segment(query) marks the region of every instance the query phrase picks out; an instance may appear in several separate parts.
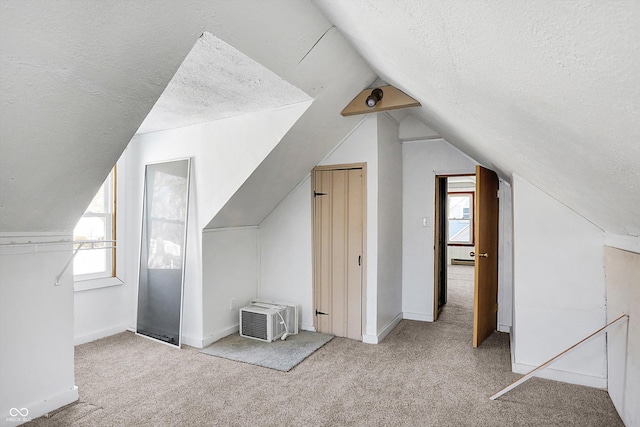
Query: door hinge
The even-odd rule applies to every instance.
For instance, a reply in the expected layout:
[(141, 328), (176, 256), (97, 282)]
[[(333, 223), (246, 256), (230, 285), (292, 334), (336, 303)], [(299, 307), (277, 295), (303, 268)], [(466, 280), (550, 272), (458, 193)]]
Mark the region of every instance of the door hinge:
[(315, 312), (316, 317), (318, 315), (330, 315), (327, 313), (321, 312), (317, 310)]
[(362, 265), (361, 260), (362, 262), (362, 257), (360, 254), (358, 257), (358, 265), (360, 266)]
[(498, 189), (496, 192), (497, 199), (498, 198), (499, 199), (500, 198), (500, 194)]
[(323, 196), (328, 194), (327, 193), (323, 193), (314, 191), (314, 198), (319, 196)]

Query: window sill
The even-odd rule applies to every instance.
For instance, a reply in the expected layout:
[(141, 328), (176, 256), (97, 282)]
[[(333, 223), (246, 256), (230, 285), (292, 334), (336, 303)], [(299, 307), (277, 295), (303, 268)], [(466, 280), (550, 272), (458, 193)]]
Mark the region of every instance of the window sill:
[(117, 277), (107, 277), (103, 278), (85, 280), (75, 281), (74, 284), (74, 291), (77, 292), (103, 288), (122, 285), (125, 283)]

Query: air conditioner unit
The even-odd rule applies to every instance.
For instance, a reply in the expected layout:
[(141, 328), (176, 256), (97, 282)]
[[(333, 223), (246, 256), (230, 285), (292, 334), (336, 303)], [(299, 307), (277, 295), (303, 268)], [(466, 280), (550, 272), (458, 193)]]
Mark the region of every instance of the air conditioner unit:
[(266, 303), (252, 300), (250, 305), (240, 309), (240, 335), (244, 337), (270, 342), (282, 337), (284, 339), (289, 335), (297, 333), (297, 306), (293, 305)]

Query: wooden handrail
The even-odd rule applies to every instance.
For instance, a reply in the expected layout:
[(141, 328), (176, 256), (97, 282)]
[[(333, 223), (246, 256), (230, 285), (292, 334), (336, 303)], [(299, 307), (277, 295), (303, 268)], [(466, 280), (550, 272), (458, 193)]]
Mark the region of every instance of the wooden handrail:
[(490, 397), (490, 400), (494, 400), (498, 398), (533, 377), (538, 372), (547, 367), (579, 346), (587, 341), (604, 333), (611, 327), (618, 322), (622, 320), (628, 320), (629, 316), (624, 314), (580, 341), (560, 353), (542, 364), (525, 375), (521, 378)]

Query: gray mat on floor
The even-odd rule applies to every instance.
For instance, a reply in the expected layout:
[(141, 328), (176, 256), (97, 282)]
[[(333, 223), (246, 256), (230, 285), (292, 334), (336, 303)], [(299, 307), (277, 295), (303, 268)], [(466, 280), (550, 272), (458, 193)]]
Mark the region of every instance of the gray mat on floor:
[(335, 337), (331, 335), (306, 331), (302, 331), (298, 334), (289, 336), (285, 341), (279, 340), (270, 343), (242, 337), (238, 333), (228, 336), (212, 344), (200, 353), (221, 357), (232, 360), (247, 363), (287, 372), (297, 365), (318, 349)]

